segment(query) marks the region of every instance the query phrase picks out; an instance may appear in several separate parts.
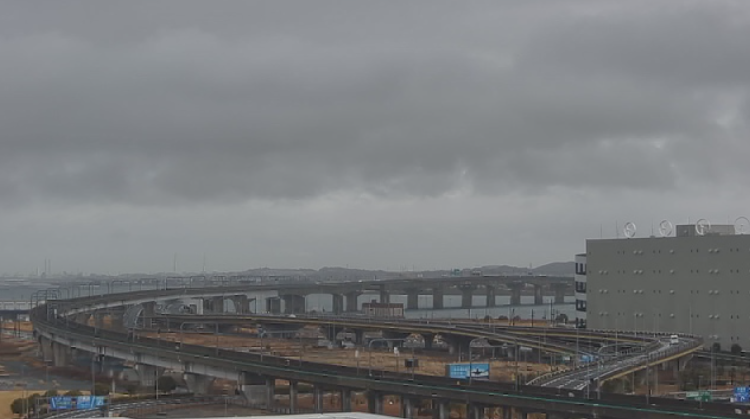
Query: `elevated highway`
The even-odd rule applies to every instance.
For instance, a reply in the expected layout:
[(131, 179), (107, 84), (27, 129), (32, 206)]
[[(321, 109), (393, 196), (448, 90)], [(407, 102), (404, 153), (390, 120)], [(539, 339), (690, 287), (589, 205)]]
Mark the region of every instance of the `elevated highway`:
[[(265, 356), (262, 360), (259, 355), (191, 345), (167, 346), (164, 341), (134, 336), (123, 331), (109, 330), (85, 325), (70, 321), (71, 317), (86, 311), (104, 307), (110, 308), (139, 302), (152, 303), (155, 296), (152, 290), (149, 298), (143, 293), (119, 294), (57, 302), (38, 306), (31, 312), (36, 334), (44, 348), (55, 353), (55, 358), (62, 360), (73, 351), (90, 352), (96, 359), (109, 358), (132, 361), (143, 366), (144, 370), (166, 368), (182, 371), (190, 378), (196, 388), (204, 386), (208, 377), (236, 380), (244, 389), (262, 387), (268, 403), (273, 403), (273, 387), (270, 383), (277, 379), (313, 383), (317, 388), (341, 391), (343, 400), (350, 400), (351, 391), (366, 390), (370, 398), (371, 409), (375, 412), (382, 409), (382, 396), (397, 395), (403, 397), (406, 417), (410, 417), (416, 399), (428, 399), (434, 401), (439, 417), (444, 418), (449, 402), (466, 403), (474, 418), (479, 418), (486, 407), (503, 406), (505, 411), (518, 411), (522, 413), (546, 412), (548, 417), (651, 418), (693, 417), (698, 418), (724, 418), (747, 417), (730, 405), (710, 403), (699, 404), (652, 397), (648, 402), (642, 397), (607, 394), (599, 394), (595, 398), (583, 391), (502, 383), (474, 381), (466, 383), (443, 377), (377, 372), (370, 376), (355, 368), (308, 362), (291, 362), (287, 359)], [(201, 294), (200, 290), (162, 290), (156, 298), (173, 298), (181, 293)], [(428, 325), (428, 331), (436, 331), (435, 325)], [(209, 294), (216, 290), (201, 290)]]

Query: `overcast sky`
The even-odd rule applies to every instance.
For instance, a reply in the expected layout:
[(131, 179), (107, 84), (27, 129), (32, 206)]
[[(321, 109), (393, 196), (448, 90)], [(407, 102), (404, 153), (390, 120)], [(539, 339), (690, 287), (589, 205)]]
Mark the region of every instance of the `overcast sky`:
[(230, 271), (261, 267), (312, 268), (346, 266), (373, 269), (442, 269), (490, 264), (534, 265), (570, 259), (585, 248), (585, 238), (613, 237), (626, 221), (635, 222), (642, 237), (664, 218), (676, 224), (703, 218), (722, 224), (750, 214), (750, 2), (745, 0), (483, 1), (352, 2), (348, 1), (218, 1), (24, 2), (0, 0), (0, 273), (31, 273), (51, 259), (53, 271), (113, 273), (171, 271), (176, 253), (179, 271), (201, 271), (205, 254), (206, 270)]

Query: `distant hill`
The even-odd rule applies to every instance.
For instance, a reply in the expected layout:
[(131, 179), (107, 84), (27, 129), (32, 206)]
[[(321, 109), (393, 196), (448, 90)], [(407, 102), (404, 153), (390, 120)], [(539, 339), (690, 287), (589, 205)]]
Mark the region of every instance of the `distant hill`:
[(533, 273), (539, 275), (539, 274), (551, 276), (573, 276), (575, 272), (575, 262), (571, 261), (567, 262), (555, 262), (543, 265), (533, 269), (532, 270)]

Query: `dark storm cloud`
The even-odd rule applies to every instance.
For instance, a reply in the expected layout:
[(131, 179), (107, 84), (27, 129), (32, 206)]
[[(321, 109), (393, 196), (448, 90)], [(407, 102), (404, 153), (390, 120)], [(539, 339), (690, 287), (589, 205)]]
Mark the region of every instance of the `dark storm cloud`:
[[(12, 4), (0, 23), (0, 189), (5, 203), (47, 199), (155, 205), (257, 199), (304, 199), (341, 191), (364, 192), (387, 196), (436, 196), (462, 187), (489, 194), (504, 191), (539, 191), (549, 187), (592, 188), (671, 189), (695, 179), (719, 180), (747, 170), (737, 156), (747, 152), (747, 89), (750, 70), (748, 7), (742, 2), (611, 2), (552, 2), (542, 7), (519, 2), (466, 5), (425, 3), (405, 6), (287, 3), (226, 3), (226, 7), (181, 1), (156, 3), (82, 4), (77, 8), (26, 3)], [(733, 113), (734, 119), (728, 126), (720, 121)]]

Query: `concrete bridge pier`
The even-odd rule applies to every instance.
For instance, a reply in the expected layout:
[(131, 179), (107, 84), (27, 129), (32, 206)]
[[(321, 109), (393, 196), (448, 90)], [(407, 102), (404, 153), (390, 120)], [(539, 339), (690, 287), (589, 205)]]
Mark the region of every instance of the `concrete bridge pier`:
[(40, 337), (39, 342), (40, 349), (44, 362), (53, 360), (53, 342), (45, 337)]
[(405, 290), (407, 296), (407, 300), (406, 309), (409, 310), (414, 310), (418, 309), (419, 301), (419, 294), (420, 290), (418, 289), (411, 288)]
[(463, 284), (459, 286), (462, 295), (462, 299), (461, 308), (467, 309), (472, 307), (473, 293), (477, 286), (470, 284)]
[(489, 307), (495, 307), (496, 305), (496, 290), (495, 286), (490, 285), (486, 285), (485, 287), (486, 293), (486, 306)]
[(442, 287), (436, 287), (432, 289), (433, 293), (433, 309), (443, 309), (444, 307), (444, 288)]
[(323, 413), (323, 404), (324, 388), (320, 385), (313, 385), (313, 407), (315, 413)]
[(513, 306), (521, 305), (521, 292), (525, 285), (521, 282), (512, 282), (507, 285), (510, 291), (511, 295), (510, 301), (510, 305)]
[(102, 311), (97, 310), (94, 314), (93, 316), (94, 320), (94, 326), (96, 329), (100, 329), (104, 328), (104, 319), (106, 315), (106, 313)]
[(382, 303), (390, 303), (390, 292), (386, 289), (385, 285), (380, 285), (379, 296), (379, 302)]
[(74, 314), (73, 320), (74, 322), (82, 324), (88, 325), (91, 315), (90, 313), (79, 313), (75, 315)]
[(341, 397), (341, 401), (342, 411), (345, 412), (351, 412), (352, 410), (351, 396), (352, 392), (351, 389), (342, 388), (340, 391)]
[(367, 393), (368, 405), (368, 409), (369, 413), (383, 415), (383, 395), (379, 392), (368, 390)]
[(565, 293), (568, 287), (567, 284), (551, 284), (551, 287), (554, 293), (554, 303), (557, 304), (563, 304), (565, 299)]
[(117, 313), (111, 315), (111, 328), (115, 330), (121, 330), (125, 329), (124, 322), (124, 313)]
[(342, 294), (338, 294), (334, 293), (333, 295), (332, 293), (332, 309), (333, 313), (338, 315), (343, 313), (345, 308), (344, 305), (344, 295)]
[(289, 402), (290, 414), (298, 414), (298, 381), (289, 381)]
[(358, 302), (358, 298), (362, 295), (362, 291), (352, 291), (345, 294), (346, 300), (346, 312), (355, 312), (359, 311)]
[(277, 297), (273, 296), (275, 297), (270, 297), (266, 298), (266, 310), (269, 314), (273, 314), (276, 315), (281, 314), (281, 298)]
[(52, 342), (51, 346), (52, 350), (52, 359), (54, 367), (61, 367), (68, 366), (70, 362), (71, 358), (71, 352), (68, 347), (56, 342)]
[(448, 400), (442, 400), (432, 399), (432, 412), (433, 419), (450, 419), (450, 408)]
[(305, 313), (306, 309), (306, 298), (304, 295), (289, 294), (283, 295), (281, 297), (284, 303), (284, 314), (300, 314)]
[(213, 313), (222, 314), (225, 312), (224, 296), (217, 296), (219, 297), (215, 297), (211, 298), (211, 303)]
[(534, 291), (534, 304), (537, 305), (542, 305), (544, 304), (543, 295), (543, 287), (544, 286), (535, 284), (533, 287)]
[(249, 313), (251, 312), (249, 303), (250, 299), (247, 295), (236, 295), (231, 297), (234, 307), (236, 313), (241, 314)]
[(402, 394), (401, 399), (401, 417), (411, 419), (414, 417), (414, 408), (417, 401), (413, 398)]
[(272, 410), (275, 406), (275, 394), (276, 380), (272, 377), (267, 377), (266, 380), (266, 396), (265, 405), (267, 410)]
[(155, 317), (156, 303), (152, 301), (153, 302), (147, 302), (142, 304), (143, 308), (142, 314), (143, 320), (143, 326), (146, 328), (150, 328), (154, 317)]
[(467, 419), (484, 419), (485, 415), (485, 406), (475, 403), (468, 403), (466, 406)]
[(154, 387), (158, 379), (164, 372), (164, 368), (154, 366), (145, 364), (135, 364), (135, 370), (138, 375), (140, 385), (148, 387)]
[[(247, 372), (241, 372), (238, 380), (241, 384), (240, 387), (247, 401), (252, 404), (258, 405), (266, 403), (266, 378), (258, 374)], [(297, 383), (294, 381), (294, 391), (295, 396), (293, 400), (295, 404), (294, 406), (296, 409), (296, 397)], [(292, 389), (290, 386), (290, 401), (291, 399)]]
[(189, 391), (196, 395), (203, 395), (207, 394), (212, 384), (213, 384), (214, 378), (204, 375), (192, 373), (185, 373), (184, 376), (185, 382)]

